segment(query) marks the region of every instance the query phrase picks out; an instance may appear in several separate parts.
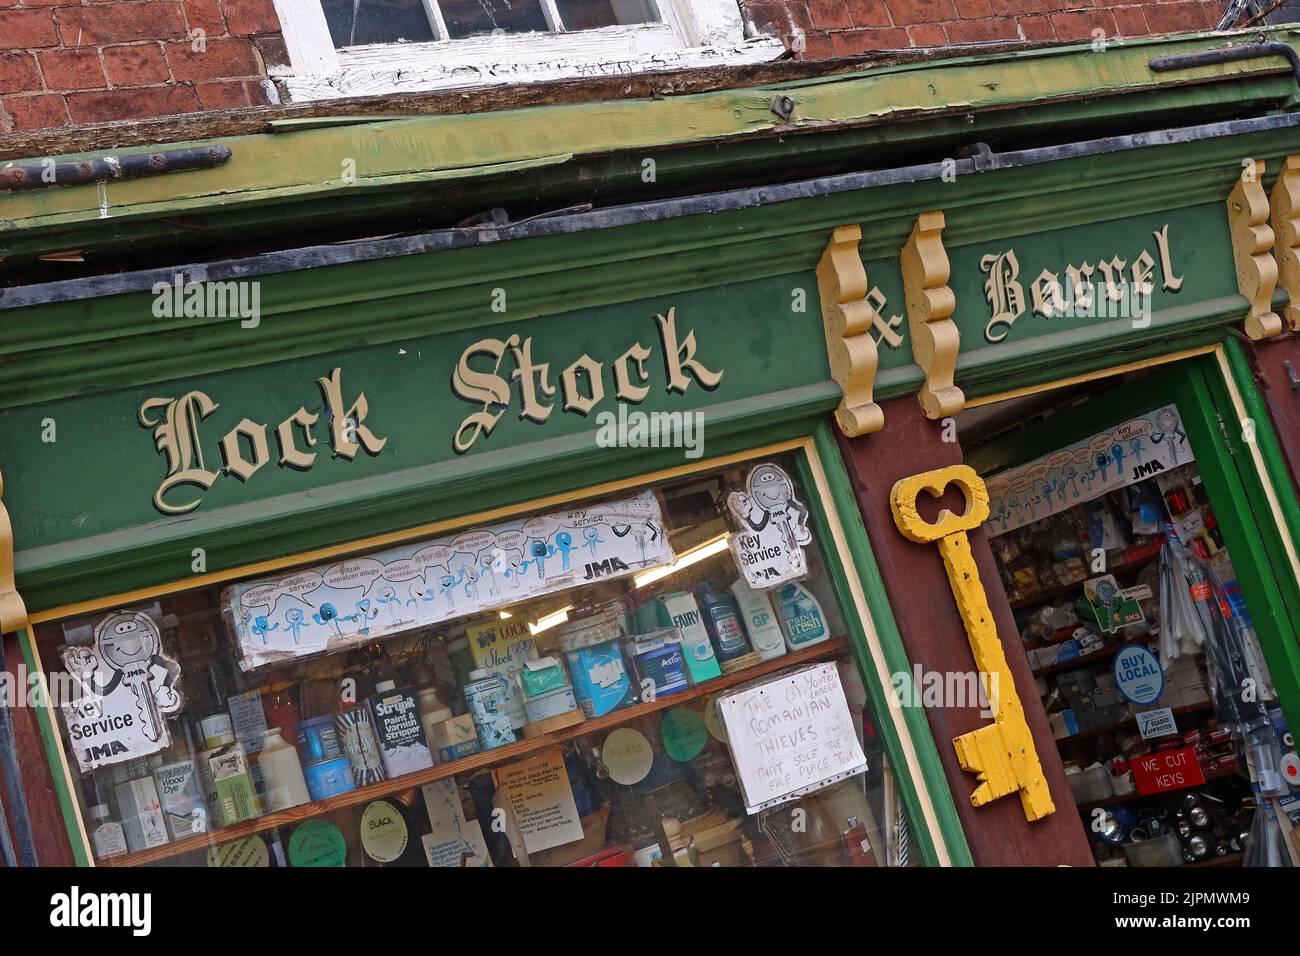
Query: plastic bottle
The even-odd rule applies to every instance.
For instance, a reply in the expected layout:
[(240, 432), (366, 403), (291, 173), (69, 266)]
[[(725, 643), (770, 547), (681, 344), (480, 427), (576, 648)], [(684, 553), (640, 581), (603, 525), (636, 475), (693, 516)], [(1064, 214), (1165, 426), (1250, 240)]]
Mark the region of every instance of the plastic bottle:
[(104, 804), (98, 804), (91, 808), (91, 817), (95, 824), (91, 837), (96, 859), (106, 859), (126, 854), (128, 850), (123, 827), (120, 823), (112, 821), (109, 807)]
[(831, 635), (825, 614), (819, 602), (809, 589), (799, 582), (790, 582), (777, 589), (777, 607), (786, 641), (792, 652), (827, 640)]
[(742, 576), (733, 583), (731, 589), (743, 618), (751, 645), (763, 661), (786, 655), (787, 649), (783, 633), (767, 592), (752, 590)]
[(701, 613), (718, 660), (725, 662), (747, 654), (751, 649), (735, 599), (729, 592), (719, 593), (714, 591), (710, 583), (706, 582), (700, 587), (699, 596)]

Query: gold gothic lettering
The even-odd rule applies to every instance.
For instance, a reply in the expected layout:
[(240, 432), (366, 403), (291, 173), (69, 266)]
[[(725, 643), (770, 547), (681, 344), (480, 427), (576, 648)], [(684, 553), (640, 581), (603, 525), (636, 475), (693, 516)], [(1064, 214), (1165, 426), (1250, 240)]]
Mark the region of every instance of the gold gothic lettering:
[[(470, 345), (462, 353), (452, 374), (452, 390), (457, 397), (480, 407), (463, 419), (453, 435), (453, 448), (458, 455), (467, 452), (481, 436), (490, 434), (513, 402), (513, 384), (518, 384), (520, 418), (539, 424), (548, 420), (555, 405), (547, 400), (555, 396), (557, 388), (551, 384), (549, 363), (533, 361), (533, 339), (513, 334), (504, 340), (485, 338)], [(679, 339), (673, 307), (664, 315), (654, 316), (665, 366), (666, 392), (681, 394), (694, 382), (708, 391), (720, 386), (725, 371), (711, 371), (697, 356), (697, 344), (693, 329)], [(561, 410), (586, 416), (607, 396), (603, 364), (585, 353), (560, 373)], [(615, 397), (619, 402), (638, 403), (648, 397), (650, 375), (646, 364), (653, 351), (637, 342), (611, 362)], [(508, 376), (502, 375), (502, 364), (508, 354), (515, 366)]]
[[(1126, 314), (1125, 309), (1145, 310), (1149, 320), (1149, 301), (1154, 288), (1154, 276), (1159, 272), (1163, 291), (1176, 292), (1183, 286), (1184, 277), (1175, 274), (1170, 247), (1169, 228), (1168, 223), (1152, 233), (1156, 248), (1155, 255), (1143, 248), (1130, 262), (1115, 255), (1093, 263), (1067, 264), (1063, 284), (1058, 273), (1044, 267), (1029, 284), (1028, 299), (1020, 276), (1020, 263), (1013, 248), (980, 259), (980, 269), (987, 277), (983, 285), (991, 315), (983, 333), (987, 341), (996, 344), (1006, 339), (1016, 321), (1028, 310), (1045, 318), (1062, 316), (1111, 318), (1140, 316)], [(1100, 274), (1102, 290), (1095, 289), (1093, 275)]]
[[(172, 489), (188, 485), (207, 492), (223, 473), (246, 483), (270, 458), (266, 425), (244, 417), (217, 442), (222, 460), (221, 471), (209, 471), (205, 464), (199, 424), (221, 407), (205, 393), (194, 389), (177, 399), (157, 397), (144, 400), (137, 415), (140, 425), (153, 431), (156, 450), (166, 458), (167, 474), (153, 496), (153, 504), (160, 513), (171, 515), (188, 513), (200, 504), (202, 495), (180, 504), (168, 498)], [(363, 392), (349, 406), (343, 399), (340, 368), (335, 368), (330, 374), (318, 380), (331, 428), (333, 455), (351, 460), (359, 449), (376, 456), (388, 441), (379, 437), (365, 424), (369, 406)], [(275, 428), (279, 466), (305, 471), (313, 466), (317, 453), (301, 451), (295, 443), (294, 427), (300, 428), (307, 448), (317, 444), (311, 430), (320, 417), (301, 407)]]

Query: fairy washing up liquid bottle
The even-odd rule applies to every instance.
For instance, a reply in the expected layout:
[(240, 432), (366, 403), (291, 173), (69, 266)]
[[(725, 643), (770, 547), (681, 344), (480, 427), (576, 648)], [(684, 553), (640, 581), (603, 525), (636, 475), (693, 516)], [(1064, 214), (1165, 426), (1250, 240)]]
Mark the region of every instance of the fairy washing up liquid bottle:
[(796, 581), (778, 587), (776, 595), (776, 602), (782, 630), (790, 650), (794, 651), (828, 640), (830, 632), (825, 614), (818, 600), (806, 586)]

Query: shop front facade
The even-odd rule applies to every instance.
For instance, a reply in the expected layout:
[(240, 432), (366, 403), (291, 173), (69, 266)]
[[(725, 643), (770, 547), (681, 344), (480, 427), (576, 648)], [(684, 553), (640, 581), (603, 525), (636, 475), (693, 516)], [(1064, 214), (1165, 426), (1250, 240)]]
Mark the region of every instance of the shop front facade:
[[(1198, 112), (1210, 96), (1167, 89), (1178, 126), (1040, 145), (1050, 118), (1035, 112), (1014, 150), (967, 149), (959, 156), (539, 218), (126, 273), (106, 281), (33, 286), (5, 304), (24, 370), (11, 374), (0, 431), (15, 576), (4, 627), (45, 697), (18, 716), (28, 801), (46, 860), (104, 865), (1071, 865), (1286, 860), (1295, 755), (1284, 725), (1300, 718), (1296, 489), (1277, 354), (1295, 343), (1300, 122), (1237, 102)], [(347, 135), (368, 146), (403, 134), (382, 123), (275, 134), (306, 162)], [(956, 134), (948, 118), (907, 128), (914, 155), (944, 155)], [(244, 177), (267, 136), (233, 143), (225, 183)], [(1150, 646), (1161, 679), (1154, 690), (1117, 663)], [(1006, 61), (958, 67), (1031, 83)], [(269, 197), (239, 211), (246, 223), (274, 219)], [(73, 222), (86, 198), (52, 199)], [(744, 147), (775, 165), (779, 143)], [(1057, 118), (1088, 128), (1070, 101)], [(1157, 109), (1148, 90), (1130, 110)]]

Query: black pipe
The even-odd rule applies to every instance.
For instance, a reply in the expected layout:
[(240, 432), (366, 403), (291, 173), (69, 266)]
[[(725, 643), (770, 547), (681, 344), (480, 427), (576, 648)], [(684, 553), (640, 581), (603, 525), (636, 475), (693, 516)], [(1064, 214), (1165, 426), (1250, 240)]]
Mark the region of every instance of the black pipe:
[(1300, 128), (1300, 112), (1271, 115), (1018, 150), (896, 168), (837, 174), (812, 179), (603, 208), (567, 215), (533, 217), (514, 223), (443, 229), (409, 235), (300, 247), (236, 258), (0, 288), (0, 312), (41, 304), (149, 291), (157, 282), (173, 283), (178, 273), (186, 283), (246, 280), (272, 274), (471, 247), (498, 242), (587, 232), (695, 215), (707, 215), (853, 191), (936, 180), (954, 173), (962, 175), (1027, 167), (1050, 162), (1243, 135)]
[(73, 186), (112, 180), (123, 180), (183, 171), (214, 168), (227, 162), (233, 153), (229, 147), (215, 145), (204, 147), (190, 147), (160, 152), (101, 157), (75, 162), (56, 163), (49, 159), (14, 164), (0, 168), (0, 191), (30, 191), (59, 186)]
[(1300, 54), (1288, 43), (1277, 41), (1266, 41), (1195, 52), (1157, 57), (1149, 61), (1149, 68), (1155, 72), (1166, 72), (1251, 59), (1278, 56), (1284, 57), (1290, 64), (1298, 87), (1300, 87)]

